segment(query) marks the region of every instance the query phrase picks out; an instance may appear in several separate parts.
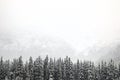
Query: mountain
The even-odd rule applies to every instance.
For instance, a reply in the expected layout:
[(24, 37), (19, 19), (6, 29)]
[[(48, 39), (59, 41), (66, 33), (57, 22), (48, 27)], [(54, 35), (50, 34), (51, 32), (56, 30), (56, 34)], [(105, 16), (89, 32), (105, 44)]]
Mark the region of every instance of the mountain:
[(114, 63), (119, 63), (120, 61), (120, 44), (119, 43), (117, 44), (113, 44), (113, 46), (112, 46), (107, 49), (108, 51), (105, 55), (100, 57), (99, 61), (103, 60), (108, 61), (110, 61), (112, 59), (116, 62)]
[(60, 57), (65, 58), (63, 57), (67, 56), (71, 57), (75, 62), (77, 60), (75, 59), (86, 60), (90, 60), (96, 62), (100, 62), (101, 60), (110, 61), (108, 60), (113, 59), (116, 63), (120, 62), (120, 43), (119, 41), (108, 44), (97, 45), (90, 47), (86, 48), (86, 49), (79, 53), (76, 53), (75, 49), (70, 45), (66, 42), (60, 39), (55, 37), (56, 38), (45, 36), (40, 36), (24, 35), (20, 36), (8, 35), (8, 34), (6, 35), (0, 34), (0, 56), (3, 56), (5, 60), (6, 59), (12, 59), (21, 56), (23, 56), (24, 61), (25, 60), (29, 58), (31, 55), (34, 58), (41, 56), (43, 58), (47, 55), (49, 55), (49, 57), (54, 57), (58, 58)]
[(105, 44), (101, 46), (95, 46), (88, 48), (82, 52), (80, 53), (84, 54), (82, 56), (83, 59), (87, 60), (91, 60), (98, 63), (103, 60), (103, 61), (107, 61), (107, 62), (111, 60), (112, 59), (116, 62), (114, 63), (119, 63), (120, 61), (120, 42), (112, 42), (114, 43), (106, 44), (105, 46)]
[(73, 48), (66, 42), (57, 38), (53, 38), (46, 36), (42, 36), (38, 37), (28, 36), (29, 35), (25, 36), (24, 35), (22, 36), (11, 36), (3, 35), (5, 36), (0, 35), (0, 56), (3, 56), (5, 60), (6, 59), (11, 59), (15, 58), (19, 56), (23, 56), (24, 61), (25, 60), (29, 58), (31, 55), (34, 59), (35, 58), (39, 56), (41, 56), (43, 58), (47, 55), (49, 55), (49, 57), (54, 57), (52, 58), (56, 57), (56, 58), (68, 56), (72, 57), (74, 55), (71, 55), (75, 52)]

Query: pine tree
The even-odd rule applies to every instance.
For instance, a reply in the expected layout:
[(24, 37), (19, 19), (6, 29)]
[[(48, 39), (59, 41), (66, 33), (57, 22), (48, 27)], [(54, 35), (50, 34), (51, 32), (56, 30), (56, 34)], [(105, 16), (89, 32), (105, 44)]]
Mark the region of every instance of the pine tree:
[(84, 79), (82, 80), (88, 80), (88, 74), (89, 62), (88, 61), (84, 61), (83, 66), (82, 64), (83, 68), (83, 75)]
[(12, 63), (11, 62), (10, 71), (10, 80), (16, 79), (14, 78), (16, 77), (15, 74), (17, 67), (18, 63), (18, 59), (14, 59)]
[(119, 79), (119, 70), (117, 66), (118, 65), (115, 65), (114, 72), (114, 79)]
[(5, 69), (4, 66), (3, 58), (1, 56), (0, 63), (0, 80), (4, 80), (6, 75), (4, 69)]
[(108, 78), (109, 80), (113, 80), (117, 78), (117, 71), (113, 60), (111, 60), (108, 65)]
[(43, 63), (41, 57), (38, 57), (34, 62), (33, 75), (33, 80), (43, 80)]
[(74, 76), (73, 69), (73, 64), (70, 58), (69, 59), (69, 80), (74, 80)]
[(49, 74), (48, 61), (48, 57), (47, 55), (44, 61), (44, 67), (43, 65), (44, 71), (44, 77), (43, 75), (44, 79), (45, 80), (49, 80)]
[(4, 63), (4, 70), (6, 77), (6, 79), (9, 79), (10, 75), (10, 61), (8, 60), (7, 59)]
[(106, 62), (103, 62), (102, 60), (101, 67), (101, 72), (100, 76), (101, 80), (107, 80), (108, 78), (108, 71), (107, 73), (108, 70)]
[(88, 80), (94, 80), (95, 78), (95, 74), (94, 63), (90, 62), (89, 62), (88, 75)]
[(53, 74), (54, 80), (58, 80), (58, 70), (57, 66), (57, 62), (54, 58), (54, 76)]
[(78, 79), (80, 80), (84, 80), (84, 67), (82, 62), (80, 62), (80, 70), (78, 74), (79, 78)]
[(52, 58), (50, 58), (49, 67), (49, 75), (52, 76), (54, 75), (54, 63)]
[(61, 70), (62, 76), (62, 80), (64, 80), (64, 62), (62, 58), (61, 63)]
[(65, 58), (64, 65), (64, 71), (65, 69), (64, 76), (64, 80), (73, 80), (74, 79), (73, 68), (73, 64), (68, 56)]
[(33, 80), (33, 66), (34, 66), (32, 57), (30, 57), (29, 60), (28, 67), (28, 71), (30, 72), (28, 72), (30, 80)]
[(101, 68), (100, 64), (98, 64), (98, 65), (95, 69), (95, 80), (100, 80)]
[(64, 71), (65, 69), (64, 76), (64, 80), (69, 80), (69, 75), (70, 77), (69, 72), (69, 57), (67, 56), (64, 61)]
[(120, 62), (118, 65), (118, 77), (116, 78), (120, 79)]
[(80, 72), (80, 63), (78, 59), (77, 62), (76, 66), (74, 66), (75, 70), (74, 75), (75, 73), (74, 79), (76, 80), (80, 80), (80, 74), (79, 76)]
[(23, 80), (25, 80), (30, 79), (29, 72), (29, 66), (28, 68), (29, 65), (27, 61), (26, 62), (24, 66), (23, 75)]
[(61, 64), (62, 66), (61, 61), (61, 57), (59, 60), (58, 58), (57, 65), (57, 77), (58, 79), (56, 80), (62, 80), (62, 71)]
[(66, 80), (67, 76), (66, 73), (67, 72), (66, 68), (67, 70), (66, 66), (66, 62), (64, 60), (63, 65), (63, 80)]
[(20, 77), (20, 79), (22, 79), (24, 75), (23, 72), (24, 68), (22, 58), (22, 56), (20, 56), (18, 60), (18, 62), (17, 67), (15, 71), (15, 75), (16, 77)]
[(28, 77), (28, 75), (25, 67), (24, 67), (23, 71), (22, 75), (23, 73), (22, 80), (26, 80)]

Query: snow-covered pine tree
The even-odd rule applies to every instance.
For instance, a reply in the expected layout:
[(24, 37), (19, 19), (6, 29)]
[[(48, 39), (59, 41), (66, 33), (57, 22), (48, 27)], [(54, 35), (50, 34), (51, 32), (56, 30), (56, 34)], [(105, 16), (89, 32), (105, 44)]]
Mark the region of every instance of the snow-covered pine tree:
[(28, 73), (30, 80), (33, 80), (33, 69), (34, 65), (32, 57), (30, 57), (29, 60), (28, 66), (28, 70), (29, 72)]
[(63, 80), (66, 80), (67, 76), (66, 73), (67, 72), (66, 68), (67, 70), (66, 65), (66, 61), (64, 59), (63, 66)]
[(95, 75), (95, 80), (100, 80), (101, 67), (99, 63), (98, 66), (95, 67), (95, 73), (94, 71)]
[(27, 80), (30, 79), (29, 76), (30, 78), (29, 73), (28, 65), (29, 65), (27, 61), (26, 62), (24, 66), (23, 75), (23, 80)]
[(115, 65), (114, 70), (114, 79), (119, 79), (119, 70), (117, 65)]
[(10, 70), (10, 80), (14, 80), (13, 79), (15, 80), (15, 76), (16, 78), (15, 74), (17, 67), (18, 63), (18, 59), (13, 59), (13, 62), (11, 63)]
[(101, 80), (107, 80), (108, 78), (108, 72), (107, 63), (102, 61), (101, 64), (101, 72), (100, 76)]
[(118, 65), (118, 79), (120, 79), (120, 62)]
[(3, 61), (3, 58), (1, 56), (0, 63), (0, 80), (4, 80), (9, 78), (10, 67), (10, 63), (9, 60)]
[(78, 76), (80, 69), (79, 68), (80, 64), (79, 66), (79, 60), (77, 60), (77, 63), (73, 64), (73, 70), (74, 80), (79, 80), (79, 74)]
[(6, 79), (9, 79), (10, 73), (10, 61), (8, 60), (7, 59), (4, 63), (4, 71), (6, 75)]
[(87, 80), (88, 78), (88, 74), (89, 62), (88, 61), (84, 61), (82, 65), (82, 71), (83, 69), (82, 74), (83, 76), (81, 77), (85, 79), (82, 80)]
[(93, 64), (90, 60), (89, 64), (88, 73), (88, 80), (95, 80), (95, 73), (94, 62)]
[(64, 75), (64, 80), (73, 80), (74, 78), (73, 67), (73, 63), (72, 63), (70, 58), (67, 56), (66, 57), (64, 61), (64, 73), (63, 77)]
[(79, 60), (77, 60), (76, 69), (76, 75), (74, 76), (76, 76), (75, 80), (80, 80), (80, 64)]
[(64, 73), (65, 77), (64, 80), (69, 80), (70, 79), (69, 68), (70, 64), (69, 66), (69, 57), (67, 55), (64, 61), (65, 65), (64, 63), (65, 67), (64, 65), (65, 71), (65, 75)]
[(58, 58), (57, 65), (57, 74), (58, 80), (62, 80), (62, 71), (61, 64), (62, 66), (61, 61), (61, 57), (59, 60)]
[(117, 71), (113, 60), (111, 58), (111, 60), (108, 65), (108, 78), (109, 80), (113, 80), (116, 79), (117, 73), (116, 74)]
[(62, 58), (61, 63), (61, 70), (62, 76), (62, 80), (64, 80), (64, 60)]
[(74, 76), (73, 69), (73, 64), (70, 58), (69, 59), (69, 80), (74, 80)]
[(34, 62), (33, 75), (33, 80), (43, 80), (43, 63), (41, 57), (39, 56)]
[(4, 69), (4, 65), (3, 58), (1, 56), (0, 63), (0, 80), (4, 80), (6, 76)]
[(78, 80), (77, 71), (77, 65), (75, 64), (74, 63), (73, 67), (74, 79), (74, 80)]
[(44, 80), (49, 80), (49, 73), (48, 62), (49, 58), (48, 60), (48, 55), (47, 55), (44, 61), (43, 69), (44, 71), (44, 75), (43, 76)]
[(80, 63), (80, 70), (78, 74), (79, 77), (77, 78), (80, 80), (84, 80), (84, 67), (82, 61)]
[(18, 60), (18, 62), (15, 72), (15, 76), (18, 77), (18, 76), (22, 79), (24, 75), (23, 72), (24, 68), (22, 58), (22, 56), (20, 56)]
[(57, 64), (55, 57), (54, 59), (54, 65), (53, 63), (54, 67), (54, 72), (53, 76), (54, 80), (57, 80), (57, 66), (56, 62)]
[[(49, 67), (49, 75), (53, 76), (54, 74), (54, 63), (52, 58), (50, 58)], [(49, 77), (50, 79), (50, 76)]]

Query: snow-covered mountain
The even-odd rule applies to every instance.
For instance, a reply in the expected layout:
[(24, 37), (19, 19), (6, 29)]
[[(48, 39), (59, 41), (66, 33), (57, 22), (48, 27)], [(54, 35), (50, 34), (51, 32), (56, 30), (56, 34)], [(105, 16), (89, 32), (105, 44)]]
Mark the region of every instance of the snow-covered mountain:
[(110, 61), (112, 58), (115, 62), (116, 63), (120, 62), (120, 42), (118, 41), (119, 42), (115, 42), (105, 45), (99, 46), (95, 46), (88, 48), (82, 52), (81, 53), (81, 54), (78, 55), (81, 56), (82, 53), (82, 55), (82, 59), (96, 61), (94, 62), (99, 62), (103, 60), (106, 61)]
[(107, 49), (106, 48), (107, 53), (104, 55), (100, 57), (98, 61), (105, 60), (106, 61), (110, 61), (112, 59), (116, 62), (114, 63), (119, 63), (120, 61), (120, 43), (116, 44), (114, 44), (110, 47)]
[(2, 35), (4, 34), (0, 35), (0, 56), (2, 56), (6, 59), (11, 59), (15, 58), (19, 56), (23, 56), (23, 60), (24, 58), (25, 60), (29, 58), (29, 56), (33, 56), (31, 57), (35, 58), (39, 56), (42, 56), (43, 58), (47, 55), (49, 55), (49, 57), (54, 57), (58, 58), (60, 57), (65, 58), (63, 57), (68, 56), (75, 60), (77, 59), (84, 60), (90, 60), (96, 62), (100, 62), (98, 61), (104, 60), (109, 61), (111, 59), (115, 60), (116, 62), (120, 62), (120, 42), (118, 41), (113, 43), (100, 45), (100, 46), (98, 45), (86, 48), (86, 49), (79, 53), (76, 53), (75, 49), (70, 45), (66, 42), (60, 39), (55, 37), (41, 36), (24, 35), (20, 36), (8, 35)]
[(44, 36), (39, 37), (27, 36), (29, 35), (25, 36), (20, 36), (22, 37), (18, 36), (17, 37), (15, 36), (6, 36), (8, 35), (4, 36), (6, 35), (0, 37), (0, 56), (2, 56), (6, 59), (12, 59), (22, 55), (25, 60), (29, 58), (29, 56), (33, 56), (31, 57), (35, 58), (39, 56), (42, 56), (43, 58), (47, 55), (49, 55), (49, 57), (53, 57), (60, 58), (58, 57), (72, 56), (70, 57), (74, 56), (72, 54), (74, 53), (74, 49), (66, 42), (56, 38), (55, 39), (50, 37), (45, 36), (43, 37)]

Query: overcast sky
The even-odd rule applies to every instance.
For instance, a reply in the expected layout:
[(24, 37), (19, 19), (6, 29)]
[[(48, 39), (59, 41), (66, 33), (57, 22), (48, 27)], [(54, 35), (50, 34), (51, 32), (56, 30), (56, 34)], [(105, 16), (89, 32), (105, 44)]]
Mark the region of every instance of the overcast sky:
[(113, 42), (120, 39), (120, 0), (0, 0), (0, 34), (2, 35), (3, 33), (8, 34), (13, 34), (17, 36), (29, 35), (30, 36), (36, 37), (45, 35), (46, 36), (50, 36), (56, 38), (56, 37), (66, 42), (70, 45), (78, 52), (79, 52), (87, 48), (97, 44), (98, 45), (109, 43)]

